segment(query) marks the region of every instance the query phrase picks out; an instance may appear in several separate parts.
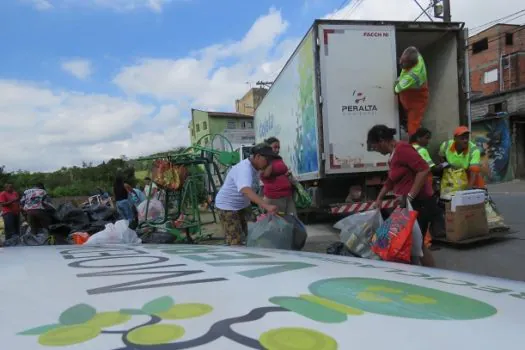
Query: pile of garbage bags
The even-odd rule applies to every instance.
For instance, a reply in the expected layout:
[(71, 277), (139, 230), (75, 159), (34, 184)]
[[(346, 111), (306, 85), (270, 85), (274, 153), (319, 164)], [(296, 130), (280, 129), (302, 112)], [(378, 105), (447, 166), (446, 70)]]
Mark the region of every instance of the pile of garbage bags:
[(341, 230), (341, 242), (335, 242), (327, 248), (327, 254), (352, 256), (362, 258), (404, 263), (409, 264), (412, 257), (423, 257), (422, 242), (423, 236), (417, 221), (417, 213), (409, 206), (405, 208), (397, 207), (385, 221), (380, 210), (373, 210), (355, 214), (341, 220), (335, 224), (334, 228)]
[(56, 208), (48, 211), (52, 224), (46, 229), (42, 229), (37, 232), (31, 232), (30, 227), (26, 224), (22, 226), (20, 236), (15, 236), (5, 241), (3, 245), (7, 247), (12, 246), (34, 246), (52, 244), (74, 244), (71, 234), (81, 232), (90, 236), (105, 230), (108, 224), (113, 224), (119, 218), (116, 210), (109, 206), (105, 205), (89, 205), (82, 208), (75, 207), (72, 203), (65, 203)]

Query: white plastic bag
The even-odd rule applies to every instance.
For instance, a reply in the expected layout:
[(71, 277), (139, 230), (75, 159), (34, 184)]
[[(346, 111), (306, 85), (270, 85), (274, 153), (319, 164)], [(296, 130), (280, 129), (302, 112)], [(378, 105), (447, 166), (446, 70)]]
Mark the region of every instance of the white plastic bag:
[(140, 244), (142, 243), (141, 239), (137, 236), (136, 232), (128, 227), (129, 224), (127, 220), (119, 220), (114, 224), (110, 223), (105, 225), (105, 229), (102, 231), (96, 233), (90, 237), (84, 245), (114, 244)]
[[(412, 241), (411, 256), (416, 257), (423, 257), (423, 252), (422, 248), (423, 242), (423, 234), (417, 220), (416, 220), (413, 227), (412, 234)], [(414, 211), (414, 210), (411, 203), (408, 199), (407, 202), (407, 209), (410, 211)]]
[[(157, 199), (150, 199), (149, 204), (147, 200), (140, 203), (137, 208), (138, 216), (138, 220), (139, 222), (160, 220), (164, 218), (165, 211), (162, 203)], [(146, 217), (146, 210), (147, 212), (147, 220)]]
[(337, 222), (333, 227), (337, 229), (341, 230), (340, 239), (341, 237), (341, 242), (346, 243), (352, 233), (354, 233), (358, 236), (361, 236), (360, 232), (367, 228), (374, 230), (380, 227), (383, 223), (383, 219), (379, 210), (375, 209), (373, 210), (367, 211), (354, 214), (343, 219)]

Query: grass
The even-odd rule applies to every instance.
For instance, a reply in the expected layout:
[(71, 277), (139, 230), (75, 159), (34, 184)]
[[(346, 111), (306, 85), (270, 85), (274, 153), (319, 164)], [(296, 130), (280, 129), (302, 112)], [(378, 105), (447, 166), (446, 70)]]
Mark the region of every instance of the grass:
[(135, 178), (139, 180), (145, 180), (143, 179), (150, 175), (150, 171), (148, 170), (140, 170), (135, 172)]

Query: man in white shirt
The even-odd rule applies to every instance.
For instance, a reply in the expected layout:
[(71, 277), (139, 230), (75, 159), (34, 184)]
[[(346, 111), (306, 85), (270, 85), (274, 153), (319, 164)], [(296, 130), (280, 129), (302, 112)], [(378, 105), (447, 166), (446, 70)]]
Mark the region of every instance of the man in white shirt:
[(277, 206), (267, 204), (261, 197), (256, 194), (252, 187), (258, 171), (263, 170), (273, 161), (271, 160), (281, 158), (275, 154), (270, 146), (265, 144), (260, 144), (253, 147), (251, 156), (232, 167), (228, 173), (224, 182), (215, 199), (215, 203), (223, 229), (227, 245), (242, 245), (242, 233), (247, 234), (247, 215), (251, 215), (251, 202), (255, 203), (265, 210), (274, 214), (277, 210)]

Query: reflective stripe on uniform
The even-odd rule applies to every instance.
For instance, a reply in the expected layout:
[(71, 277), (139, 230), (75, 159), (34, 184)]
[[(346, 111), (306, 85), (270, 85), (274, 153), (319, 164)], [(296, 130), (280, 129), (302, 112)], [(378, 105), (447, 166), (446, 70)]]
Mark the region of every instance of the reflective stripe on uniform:
[(418, 87), (421, 87), (422, 83), (421, 84), (421, 79), (413, 72), (411, 71), (407, 74), (413, 78), (416, 84), (414, 84)]

